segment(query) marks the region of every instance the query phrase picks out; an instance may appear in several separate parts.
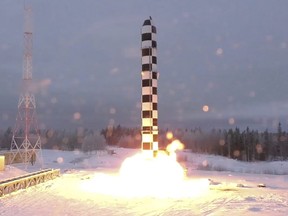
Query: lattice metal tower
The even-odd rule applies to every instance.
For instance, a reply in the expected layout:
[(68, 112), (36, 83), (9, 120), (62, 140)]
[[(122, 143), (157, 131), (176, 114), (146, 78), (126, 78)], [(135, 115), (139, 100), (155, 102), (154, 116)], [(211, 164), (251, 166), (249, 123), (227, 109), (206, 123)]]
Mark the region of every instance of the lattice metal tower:
[(24, 8), (25, 19), (24, 24), (24, 43), (23, 66), (23, 74), (22, 87), (19, 99), (18, 106), (18, 114), (17, 114), (15, 127), (13, 133), (11, 144), (11, 154), (10, 163), (17, 162), (31, 163), (33, 165), (36, 160), (41, 162), (41, 141), (38, 126), (36, 112), (36, 105), (35, 98), (33, 90), (32, 81), (32, 49), (33, 45), (32, 36), (32, 10), (31, 6), (27, 6), (25, 3)]

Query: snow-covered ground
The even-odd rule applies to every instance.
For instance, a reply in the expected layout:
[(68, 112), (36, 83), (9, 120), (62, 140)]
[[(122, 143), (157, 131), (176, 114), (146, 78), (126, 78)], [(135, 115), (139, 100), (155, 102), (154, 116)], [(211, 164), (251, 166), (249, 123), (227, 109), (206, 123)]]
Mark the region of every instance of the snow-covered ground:
[[(180, 188), (179, 185), (170, 185), (185, 191), (185, 196), (165, 196), (161, 197), (152, 195), (144, 196), (124, 196), (126, 191), (128, 195), (135, 188), (129, 187), (125, 188), (117, 182), (119, 168), (126, 157), (134, 155), (138, 150), (115, 148), (115, 154), (108, 154), (104, 152), (96, 154), (88, 155), (78, 151), (71, 152), (52, 150), (43, 150), (44, 168), (60, 168), (62, 175), (56, 179), (0, 198), (0, 215), (106, 215), (226, 215), (230, 214), (237, 215), (288, 215), (288, 162), (264, 162), (246, 163), (217, 156), (194, 154), (187, 152), (178, 153), (181, 163), (187, 170), (187, 178), (185, 182), (185, 186)], [(39, 169), (37, 166), (26, 168), (18, 164), (17, 166), (7, 166), (4, 172), (0, 172), (0, 180), (12, 177)], [(267, 187), (258, 187), (260, 183)], [(202, 187), (199, 183), (205, 183)]]

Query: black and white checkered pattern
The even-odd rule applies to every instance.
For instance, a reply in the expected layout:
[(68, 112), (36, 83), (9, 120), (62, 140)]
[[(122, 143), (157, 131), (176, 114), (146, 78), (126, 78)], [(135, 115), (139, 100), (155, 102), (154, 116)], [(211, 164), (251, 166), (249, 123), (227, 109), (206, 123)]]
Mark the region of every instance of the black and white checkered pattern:
[(145, 20), (142, 29), (142, 92), (142, 150), (151, 150), (156, 154), (158, 150), (158, 110), (157, 103), (158, 105), (157, 86), (158, 73), (157, 70), (157, 57), (156, 52), (157, 48), (156, 35), (156, 27), (152, 23), (152, 18), (150, 17), (149, 19)]

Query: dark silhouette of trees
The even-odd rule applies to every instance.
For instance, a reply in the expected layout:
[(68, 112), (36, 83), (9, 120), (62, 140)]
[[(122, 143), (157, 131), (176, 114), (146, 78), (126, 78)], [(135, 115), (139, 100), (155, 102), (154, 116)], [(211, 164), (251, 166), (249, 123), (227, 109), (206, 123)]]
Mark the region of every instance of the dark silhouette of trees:
[(0, 148), (5, 149), (10, 149), (11, 143), (13, 132), (11, 127), (8, 127), (7, 130), (3, 131), (0, 131)]
[[(287, 132), (283, 130), (281, 123), (279, 123), (276, 132), (270, 132), (267, 130), (260, 132), (256, 130), (252, 130), (248, 127), (242, 131), (238, 128), (225, 130), (213, 129), (210, 131), (204, 131), (199, 128), (190, 129), (160, 130), (158, 135), (159, 149), (165, 150), (167, 145), (175, 139), (178, 139), (185, 144), (185, 148), (197, 153), (201, 153), (219, 155), (239, 160), (248, 161), (283, 160), (288, 160), (288, 136)], [(129, 128), (119, 125), (117, 126), (107, 127), (96, 133), (95, 131), (83, 128), (68, 131), (66, 130), (59, 130), (47, 129), (41, 131), (42, 148), (50, 149), (69, 150), (82, 150), (87, 152), (99, 149), (104, 149), (107, 145), (111, 145), (128, 148), (141, 148), (141, 132), (140, 128)], [(12, 137), (12, 130), (10, 127), (5, 130), (0, 130), (0, 149), (9, 149)], [(172, 132), (173, 138), (167, 139), (167, 132)]]

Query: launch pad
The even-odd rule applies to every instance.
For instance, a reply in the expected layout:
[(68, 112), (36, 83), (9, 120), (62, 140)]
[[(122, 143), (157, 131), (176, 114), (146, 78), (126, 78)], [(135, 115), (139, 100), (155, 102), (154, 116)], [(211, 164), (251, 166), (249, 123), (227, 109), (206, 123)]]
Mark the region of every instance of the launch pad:
[(22, 189), (25, 189), (32, 186), (54, 179), (59, 176), (60, 176), (60, 169), (45, 169), (47, 170), (43, 170), (36, 172), (31, 173), (13, 178), (2, 181), (0, 181), (0, 197)]

